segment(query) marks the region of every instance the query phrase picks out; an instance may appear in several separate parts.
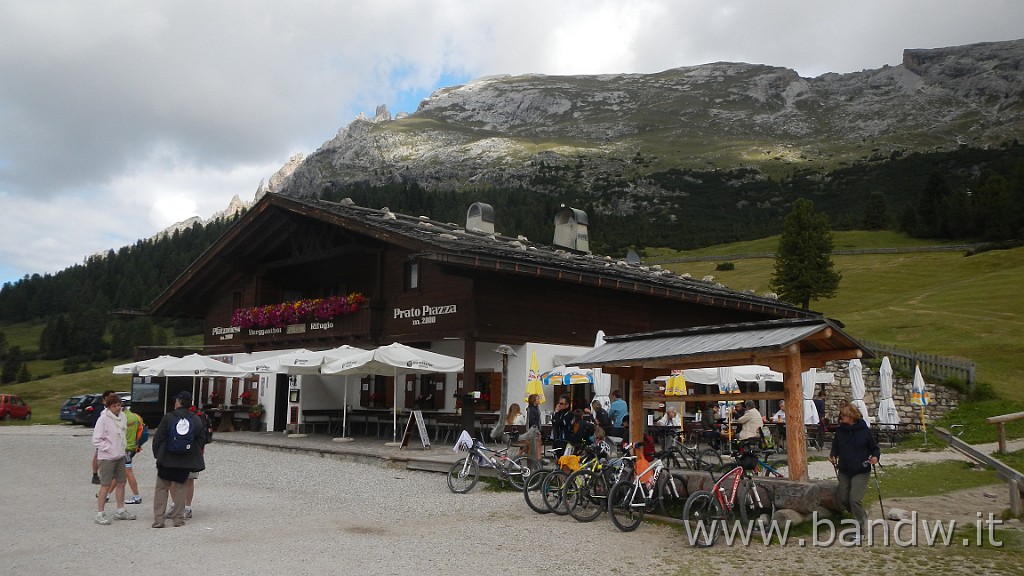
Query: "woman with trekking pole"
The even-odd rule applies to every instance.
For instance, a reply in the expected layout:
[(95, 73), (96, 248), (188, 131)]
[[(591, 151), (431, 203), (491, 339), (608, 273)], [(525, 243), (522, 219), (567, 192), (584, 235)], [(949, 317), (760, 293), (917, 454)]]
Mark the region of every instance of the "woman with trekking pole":
[(861, 537), (867, 535), (867, 514), (862, 505), (862, 501), (870, 481), (870, 474), (874, 465), (878, 464), (880, 449), (873, 435), (856, 405), (849, 403), (842, 407), (839, 415), (840, 423), (835, 433), (829, 458), (830, 462), (836, 467), (838, 483), (836, 494), (836, 500), (839, 505), (850, 512), (859, 525)]

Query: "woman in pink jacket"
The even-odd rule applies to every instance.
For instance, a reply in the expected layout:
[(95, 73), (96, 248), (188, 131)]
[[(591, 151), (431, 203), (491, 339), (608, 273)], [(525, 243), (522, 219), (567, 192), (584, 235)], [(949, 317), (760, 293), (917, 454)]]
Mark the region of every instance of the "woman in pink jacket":
[(99, 417), (93, 431), (92, 442), (97, 449), (98, 469), (101, 489), (97, 495), (97, 514), (94, 522), (103, 525), (109, 525), (111, 521), (104, 511), (106, 499), (112, 483), (116, 482), (115, 495), (118, 508), (112, 518), (119, 520), (135, 520), (136, 516), (124, 508), (124, 496), (126, 477), (125, 454), (126, 438), (126, 420), (121, 411), (121, 398), (114, 393), (105, 400), (106, 408)]

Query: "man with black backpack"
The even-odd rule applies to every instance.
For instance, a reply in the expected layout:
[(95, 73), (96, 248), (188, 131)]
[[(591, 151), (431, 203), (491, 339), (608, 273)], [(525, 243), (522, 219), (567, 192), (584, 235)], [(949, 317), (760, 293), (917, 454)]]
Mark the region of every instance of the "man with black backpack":
[(165, 524), (165, 514), (169, 493), (174, 503), (170, 515), (176, 528), (184, 525), (184, 509), (187, 496), (187, 483), (190, 473), (202, 471), (205, 467), (202, 449), (207, 439), (207, 431), (201, 419), (189, 410), (192, 405), (192, 394), (184, 390), (175, 397), (175, 410), (164, 415), (153, 437), (153, 453), (157, 463), (157, 478), (154, 497), (154, 528), (163, 528)]

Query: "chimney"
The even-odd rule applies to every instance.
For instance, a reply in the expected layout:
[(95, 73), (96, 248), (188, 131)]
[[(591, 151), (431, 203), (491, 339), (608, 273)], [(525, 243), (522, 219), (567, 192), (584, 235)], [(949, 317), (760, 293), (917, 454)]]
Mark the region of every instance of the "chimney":
[(587, 214), (581, 210), (563, 207), (555, 214), (554, 221), (555, 228), (553, 244), (579, 252), (590, 253), (589, 245), (588, 224)]
[(471, 205), (467, 211), (466, 224), (466, 229), (470, 231), (475, 230), (492, 235), (495, 231), (494, 222), (494, 211), (492, 206), (488, 204), (480, 202), (476, 202)]

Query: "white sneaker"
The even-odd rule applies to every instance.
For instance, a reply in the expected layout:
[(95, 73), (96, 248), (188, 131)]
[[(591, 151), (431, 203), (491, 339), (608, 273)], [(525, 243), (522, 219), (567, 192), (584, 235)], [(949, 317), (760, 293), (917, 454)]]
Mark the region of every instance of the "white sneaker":
[(125, 500), (124, 504), (141, 504), (142, 502), (142, 498), (140, 495), (136, 495), (129, 499)]
[(95, 523), (102, 525), (107, 525), (111, 524), (111, 520), (106, 514), (105, 512), (98, 512), (95, 518)]
[(190, 508), (185, 508), (183, 516), (186, 519), (191, 519), (192, 517), (192, 509)]
[(114, 517), (115, 520), (136, 520), (136, 515), (126, 510), (122, 512), (115, 512)]

